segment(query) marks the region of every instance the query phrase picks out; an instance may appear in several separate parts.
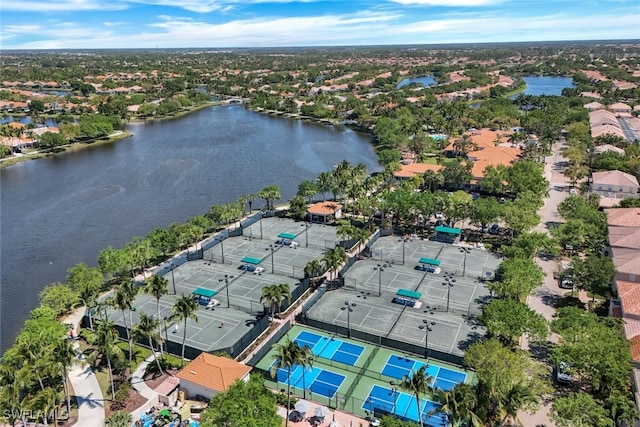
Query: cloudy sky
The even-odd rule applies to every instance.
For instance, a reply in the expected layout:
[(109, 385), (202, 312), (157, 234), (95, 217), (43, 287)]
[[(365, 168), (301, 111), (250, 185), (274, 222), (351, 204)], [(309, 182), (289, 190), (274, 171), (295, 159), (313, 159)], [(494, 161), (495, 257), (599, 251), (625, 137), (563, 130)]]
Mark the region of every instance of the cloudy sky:
[(564, 40), (640, 39), (640, 0), (3, 0), (0, 4), (1, 21), (0, 42), (1, 49), (128, 48), (251, 47), (416, 44)]

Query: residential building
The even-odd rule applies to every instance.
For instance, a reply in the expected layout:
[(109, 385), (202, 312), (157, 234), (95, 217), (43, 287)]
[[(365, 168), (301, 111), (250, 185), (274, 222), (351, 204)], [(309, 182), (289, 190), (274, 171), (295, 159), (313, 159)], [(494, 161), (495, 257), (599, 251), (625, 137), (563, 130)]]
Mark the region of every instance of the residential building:
[(228, 391), (230, 386), (239, 380), (248, 381), (250, 371), (251, 367), (237, 362), (230, 358), (218, 356), (203, 352), (193, 360), (179, 372), (175, 375), (180, 379), (180, 388), (185, 394), (187, 398), (199, 396), (209, 399), (219, 393)]
[(315, 203), (307, 208), (307, 215), (310, 222), (326, 224), (334, 222), (342, 216), (342, 206), (340, 203), (329, 201)]
[(616, 170), (611, 171), (593, 172), (590, 187), (590, 192), (599, 194), (601, 198), (600, 203), (600, 207), (611, 207), (618, 203), (620, 199), (630, 197), (638, 197), (638, 191), (640, 188), (637, 178), (633, 175)]

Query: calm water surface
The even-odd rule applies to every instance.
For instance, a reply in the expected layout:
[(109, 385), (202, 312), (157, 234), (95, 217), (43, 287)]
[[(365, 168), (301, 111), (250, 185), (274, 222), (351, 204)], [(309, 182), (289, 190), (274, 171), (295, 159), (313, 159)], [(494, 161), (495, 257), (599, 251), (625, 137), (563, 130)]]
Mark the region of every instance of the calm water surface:
[[(81, 261), (95, 267), (98, 252), (109, 245), (118, 248), (136, 236), (145, 236), (154, 228), (167, 226), (205, 212), (214, 204), (232, 202), (242, 194), (255, 193), (269, 184), (279, 184), (285, 202), (294, 195), (301, 180), (314, 178), (346, 158), (353, 164), (365, 163), (371, 171), (380, 170), (368, 136), (346, 129), (265, 116), (246, 110), (241, 106), (225, 106), (206, 109), (176, 120), (149, 124), (132, 124), (127, 127), (135, 136), (126, 140), (73, 153), (22, 163), (0, 170), (1, 256), (1, 351), (11, 345), (31, 309), (37, 305), (39, 292), (49, 283), (66, 280), (66, 270)], [(253, 207), (261, 207), (263, 202), (257, 199)]]
[(523, 93), (527, 95), (539, 96), (540, 95), (550, 95), (561, 96), (563, 88), (569, 88), (574, 87), (573, 81), (571, 77), (545, 76), (528, 76), (530, 77), (522, 77), (527, 86)]
[(397, 85), (398, 89), (406, 85), (408, 85), (412, 83), (419, 83), (423, 85), (425, 87), (432, 85), (436, 83), (434, 77), (429, 75), (429, 76), (406, 78), (400, 81)]

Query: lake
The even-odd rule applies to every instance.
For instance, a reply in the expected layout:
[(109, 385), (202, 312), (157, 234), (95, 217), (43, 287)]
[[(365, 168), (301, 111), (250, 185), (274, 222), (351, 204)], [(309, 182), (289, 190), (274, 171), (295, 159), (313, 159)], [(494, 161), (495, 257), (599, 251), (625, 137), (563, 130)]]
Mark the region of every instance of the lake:
[(561, 96), (563, 88), (568, 88), (575, 87), (571, 77), (547, 76), (528, 76), (523, 78), (527, 86), (523, 93), (526, 95), (540, 96), (538, 95), (550, 95)]
[(406, 78), (402, 80), (397, 84), (397, 88), (399, 89), (403, 87), (412, 83), (418, 83), (425, 87), (435, 84), (436, 82), (433, 76), (424, 76), (420, 77), (416, 77)]
[[(135, 136), (121, 141), (61, 155), (20, 163), (0, 170), (1, 253), (0, 276), (2, 287), (0, 306), (2, 329), (0, 348), (2, 352), (11, 345), (29, 313), (38, 303), (38, 294), (46, 284), (65, 281), (67, 269), (81, 261), (95, 267), (99, 251), (109, 246), (118, 248), (136, 236), (146, 236), (152, 229), (169, 225), (206, 212), (212, 205), (231, 202), (244, 194), (254, 194), (269, 184), (279, 184), (284, 203), (293, 197), (301, 180), (313, 178), (345, 159), (353, 164), (364, 163), (371, 173), (380, 170), (369, 136), (348, 129), (262, 115), (238, 105), (207, 108), (178, 119), (145, 124), (137, 123), (126, 126)], [(256, 199), (253, 208), (260, 208), (264, 201)]]

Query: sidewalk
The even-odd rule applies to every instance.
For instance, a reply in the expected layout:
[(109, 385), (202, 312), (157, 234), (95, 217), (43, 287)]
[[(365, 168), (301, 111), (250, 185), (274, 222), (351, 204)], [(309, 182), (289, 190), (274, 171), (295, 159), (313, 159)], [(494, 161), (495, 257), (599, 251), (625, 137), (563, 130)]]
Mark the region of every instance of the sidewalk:
[(135, 421), (140, 419), (141, 415), (147, 412), (152, 406), (158, 406), (159, 402), (158, 393), (149, 387), (147, 385), (144, 381), (144, 374), (148, 365), (154, 362), (154, 355), (151, 354), (140, 364), (132, 374), (131, 379), (132, 387), (142, 396), (148, 400), (142, 405), (142, 406), (131, 412), (132, 418)]
[[(104, 403), (104, 398), (96, 377), (90, 367), (84, 363), (84, 355), (81, 354), (79, 343), (74, 342), (74, 347), (76, 351), (78, 359), (69, 371), (68, 378), (73, 387), (77, 402), (78, 408), (78, 420), (73, 427), (103, 427), (105, 418)], [(82, 319), (84, 312), (84, 308), (79, 308), (63, 319), (63, 323), (73, 324), (74, 337), (78, 335)]]

